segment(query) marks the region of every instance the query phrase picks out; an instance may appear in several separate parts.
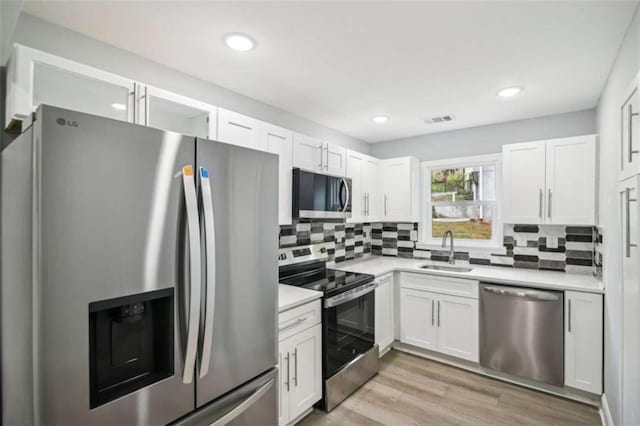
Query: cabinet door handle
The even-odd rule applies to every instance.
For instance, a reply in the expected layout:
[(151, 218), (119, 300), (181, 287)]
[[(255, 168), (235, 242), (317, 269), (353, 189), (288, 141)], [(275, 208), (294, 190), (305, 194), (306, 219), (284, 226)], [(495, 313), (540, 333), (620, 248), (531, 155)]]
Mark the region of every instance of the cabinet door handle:
[(543, 217), (543, 190), (541, 187), (539, 190), (539, 216), (541, 220)]
[(630, 194), (633, 188), (625, 187), (626, 203), (626, 222), (625, 226), (626, 252), (625, 254), (628, 259), (631, 255), (631, 247), (637, 247), (637, 244), (631, 244), (631, 226), (630, 215), (631, 211), (630, 202), (637, 202), (637, 198), (631, 198)]
[(326, 155), (325, 170), (327, 171), (329, 170), (328, 163), (329, 157), (328, 159), (329, 151), (328, 144), (326, 143), (325, 142), (324, 147)]
[(632, 121), (633, 117), (638, 116), (640, 113), (636, 112), (633, 112), (632, 104), (630, 103), (628, 106), (628, 139), (629, 137), (628, 146), (628, 162), (632, 163), (632, 158), (633, 154), (638, 154), (640, 151), (636, 150), (633, 150), (633, 125)]
[(435, 309), (434, 303), (435, 304), (434, 300), (432, 299), (431, 307), (432, 309), (431, 322), (433, 327), (434, 323)]
[(387, 196), (385, 193), (384, 198), (384, 215), (387, 216)]
[(322, 143), (317, 147), (320, 151), (320, 163), (318, 166), (322, 171), (324, 168), (324, 164), (323, 149), (323, 145)]
[(294, 380), (294, 384), (297, 388), (298, 380), (298, 363), (297, 348), (295, 348), (294, 353), (294, 373), (295, 371)]
[(568, 332), (571, 333), (571, 310), (572, 306), (571, 299), (569, 299), (568, 302)]
[(441, 324), (440, 317), (440, 301), (438, 301), (437, 305), (438, 309), (437, 320), (437, 326), (440, 327), (440, 322)]
[(369, 216), (370, 214), (370, 193), (367, 192), (366, 210), (366, 216)]
[(286, 388), (288, 392), (290, 389), (290, 355), (287, 351), (287, 354), (285, 358), (286, 360), (287, 365), (286, 370), (287, 370), (286, 374), (287, 378), (285, 382)]
[(552, 215), (552, 192), (550, 188), (548, 190), (548, 203), (547, 207), (548, 213), (548, 218), (551, 219)]

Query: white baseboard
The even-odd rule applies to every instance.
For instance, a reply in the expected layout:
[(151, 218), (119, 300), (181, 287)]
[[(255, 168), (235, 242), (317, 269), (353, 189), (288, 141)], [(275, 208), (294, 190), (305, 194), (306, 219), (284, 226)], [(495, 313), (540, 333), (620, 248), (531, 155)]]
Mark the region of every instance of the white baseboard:
[(614, 424), (609, 407), (606, 397), (606, 394), (602, 394), (601, 401), (600, 414), (603, 426), (614, 426)]

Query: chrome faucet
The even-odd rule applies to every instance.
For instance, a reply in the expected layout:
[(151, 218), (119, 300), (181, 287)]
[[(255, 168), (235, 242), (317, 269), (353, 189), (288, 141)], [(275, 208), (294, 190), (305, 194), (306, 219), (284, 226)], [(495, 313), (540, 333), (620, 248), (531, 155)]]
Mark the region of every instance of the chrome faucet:
[(450, 246), (449, 259), (448, 263), (451, 264), (455, 264), (454, 242), (454, 238), (453, 233), (451, 230), (447, 230), (443, 235), (442, 242), (442, 247), (446, 249), (446, 242), (447, 236), (450, 236)]

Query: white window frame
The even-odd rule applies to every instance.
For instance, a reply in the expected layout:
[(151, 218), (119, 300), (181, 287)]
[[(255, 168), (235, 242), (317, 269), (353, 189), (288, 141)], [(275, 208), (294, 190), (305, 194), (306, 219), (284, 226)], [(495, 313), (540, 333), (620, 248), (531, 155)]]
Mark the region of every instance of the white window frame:
[(441, 247), (441, 237), (432, 237), (432, 208), (433, 204), (431, 200), (431, 171), (440, 169), (483, 166), (495, 165), (495, 178), (495, 201), (468, 202), (471, 204), (493, 204), (492, 240), (474, 240), (458, 238), (454, 235), (456, 248), (485, 248), (498, 249), (503, 247), (503, 227), (501, 211), (502, 163), (502, 153), (485, 155), (454, 158), (431, 161), (425, 161), (421, 163), (421, 175), (423, 191), (423, 220), (419, 244), (420, 248), (432, 248)]

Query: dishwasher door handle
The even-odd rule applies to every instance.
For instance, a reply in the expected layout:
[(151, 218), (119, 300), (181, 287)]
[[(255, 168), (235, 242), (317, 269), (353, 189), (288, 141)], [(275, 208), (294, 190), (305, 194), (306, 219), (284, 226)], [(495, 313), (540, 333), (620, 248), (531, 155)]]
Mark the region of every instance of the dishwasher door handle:
[(485, 286), (483, 290), (494, 294), (513, 297), (524, 298), (531, 300), (542, 301), (556, 301), (560, 300), (560, 296), (554, 293), (541, 291), (521, 289), (514, 289), (501, 287), (497, 287)]

